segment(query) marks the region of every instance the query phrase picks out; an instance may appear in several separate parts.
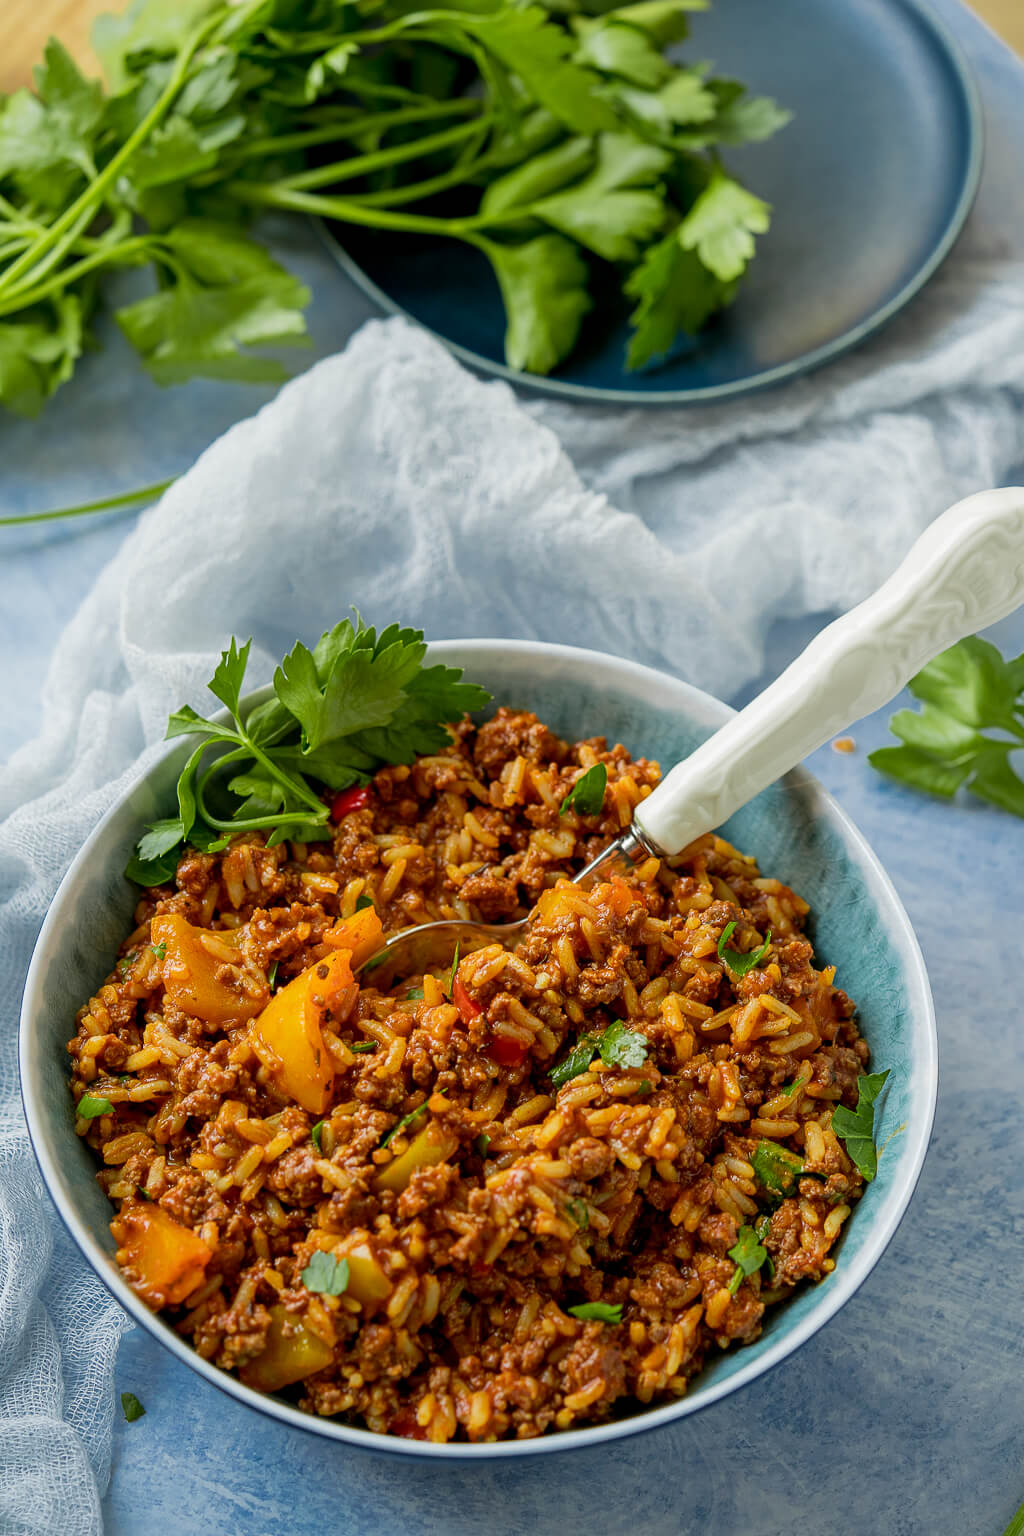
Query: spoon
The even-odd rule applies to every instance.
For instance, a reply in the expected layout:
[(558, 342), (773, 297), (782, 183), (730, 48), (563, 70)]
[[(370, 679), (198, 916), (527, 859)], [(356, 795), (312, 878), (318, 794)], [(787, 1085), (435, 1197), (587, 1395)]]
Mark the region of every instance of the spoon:
[[(963, 637), (998, 621), (1024, 602), (1024, 487), (976, 493), (952, 506), (919, 537), (898, 569), (873, 595), (822, 630), (775, 681), (671, 771), (636, 809), (632, 825), (574, 877), (573, 884), (586, 885), (621, 867), (675, 855), (697, 837), (726, 821), (734, 812), (830, 738), (891, 700), (925, 663)], [(499, 925), (461, 919), (435, 921), (396, 931), (362, 968), (387, 965), (391, 976), (419, 972), (451, 956), (457, 942), (464, 954), (496, 940), (508, 946), (524, 933), (529, 918)]]

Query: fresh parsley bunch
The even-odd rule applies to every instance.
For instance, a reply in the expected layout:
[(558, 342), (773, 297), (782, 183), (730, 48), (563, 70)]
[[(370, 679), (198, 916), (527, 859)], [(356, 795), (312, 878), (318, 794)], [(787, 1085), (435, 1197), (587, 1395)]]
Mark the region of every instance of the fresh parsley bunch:
[(470, 0), (418, 10), (399, 0), (138, 0), (124, 16), (100, 18), (94, 37), (110, 86), (86, 80), (59, 42), (50, 41), (31, 90), (0, 98), (0, 403), (29, 416), (73, 373), (106, 278), (121, 268), (149, 267), (155, 291), (116, 310), (117, 323), (156, 380), (167, 385), (195, 375), (266, 381), (283, 377), (280, 362), (253, 349), (303, 341), (309, 292), (244, 232), (244, 219), (259, 208), (284, 209), (391, 232), (443, 235), (470, 244), (490, 263), (506, 304), (506, 357), (513, 367), (546, 374), (573, 351), (583, 320), (610, 276), (632, 308), (631, 369), (658, 360), (730, 301), (769, 221), (770, 207), (727, 173), (719, 151), (773, 134), (789, 117), (773, 102), (669, 53), (687, 34), (687, 12), (704, 8), (708, 0), (649, 0), (609, 7), (606, 0)]
[(974, 635), (940, 654), (909, 682), (910, 692), (923, 703), (920, 711), (901, 710), (890, 720), (890, 728), (904, 745), (881, 748), (869, 754), (869, 761), (884, 774), (908, 785), (951, 799), (960, 787), (1013, 814), (1024, 817), (1024, 782), (1014, 765), (1024, 747), (1024, 655), (1005, 661), (996, 646)]
[(421, 665), (426, 651), (422, 632), (393, 624), (378, 634), (358, 618), (355, 626), (347, 619), (323, 635), (313, 650), (298, 642), (274, 673), (272, 698), (243, 715), (241, 697), (251, 641), (239, 648), (233, 638), (208, 686), (229, 712), (230, 723), (213, 722), (186, 705), (170, 716), (166, 737), (196, 736), (199, 741), (178, 778), (178, 814), (150, 825), (125, 873), (140, 884), (152, 887), (172, 878), (186, 841), (206, 852), (223, 849), (238, 831), (268, 830), (271, 845), (287, 837), (306, 842), (331, 838), (330, 811), (323, 789), (335, 792), (366, 781), (381, 765), (411, 763), (417, 755), (439, 751), (451, 741), (447, 725), (490, 701), (490, 694), (480, 686), (461, 682), (462, 669)]

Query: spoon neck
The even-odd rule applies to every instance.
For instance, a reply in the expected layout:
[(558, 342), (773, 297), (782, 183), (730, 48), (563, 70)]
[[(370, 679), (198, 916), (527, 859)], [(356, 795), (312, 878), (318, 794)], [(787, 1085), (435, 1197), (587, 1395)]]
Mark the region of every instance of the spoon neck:
[(661, 858), (665, 853), (633, 822), (619, 837), (585, 866), (575, 877), (573, 883), (583, 886), (607, 877), (624, 864), (631, 869), (652, 857)]

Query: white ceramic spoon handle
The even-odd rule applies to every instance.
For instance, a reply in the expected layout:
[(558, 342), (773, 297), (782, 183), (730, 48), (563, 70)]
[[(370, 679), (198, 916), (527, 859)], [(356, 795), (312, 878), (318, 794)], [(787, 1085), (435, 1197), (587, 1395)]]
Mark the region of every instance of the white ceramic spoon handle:
[(896, 572), (872, 596), (824, 629), (778, 679), (667, 775), (663, 783), (637, 808), (635, 820), (645, 837), (668, 856), (678, 852), (699, 835), (715, 827), (836, 733), (888, 702), (925, 663), (958, 640), (1002, 618), (1024, 601), (1024, 487), (978, 493), (952, 506), (922, 534)]

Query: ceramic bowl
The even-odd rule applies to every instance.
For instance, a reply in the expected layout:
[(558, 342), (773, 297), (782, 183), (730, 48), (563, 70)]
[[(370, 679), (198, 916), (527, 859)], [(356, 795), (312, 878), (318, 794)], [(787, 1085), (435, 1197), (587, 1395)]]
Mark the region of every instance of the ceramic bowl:
[[(536, 1455), (613, 1440), (678, 1420), (737, 1390), (783, 1360), (835, 1315), (878, 1263), (909, 1202), (925, 1156), (936, 1097), (936, 1031), (928, 979), (910, 922), (879, 860), (838, 805), (808, 772), (798, 768), (735, 815), (723, 830), (736, 845), (756, 856), (762, 869), (792, 885), (811, 904), (811, 934), (819, 962), (836, 964), (839, 983), (856, 998), (874, 1069), (892, 1069), (877, 1118), (878, 1142), (887, 1141), (876, 1178), (855, 1208), (839, 1247), (835, 1272), (768, 1314), (762, 1336), (753, 1344), (721, 1354), (695, 1379), (686, 1398), (601, 1425), (532, 1440), (476, 1445), (438, 1445), (387, 1437), (302, 1413), (286, 1400), (258, 1394), (201, 1358), (134, 1294), (115, 1267), (110, 1204), (96, 1183), (94, 1155), (74, 1133), (66, 1050), (77, 1009), (108, 973), (138, 897), (121, 872), (144, 823), (168, 811), (178, 773), (191, 747), (177, 743), (100, 822), (68, 870), (40, 932), (26, 986), (21, 1024), (20, 1057), (25, 1112), (41, 1172), (59, 1212), (84, 1255), (125, 1309), (194, 1372), (254, 1409), (332, 1440), (419, 1457), (482, 1458)], [(600, 653), (533, 642), (469, 640), (433, 644), (430, 659), (463, 666), (469, 678), (487, 685), (497, 701), (534, 710), (557, 731), (573, 738), (601, 734), (669, 767), (725, 722), (731, 710), (708, 695), (663, 673)]]

